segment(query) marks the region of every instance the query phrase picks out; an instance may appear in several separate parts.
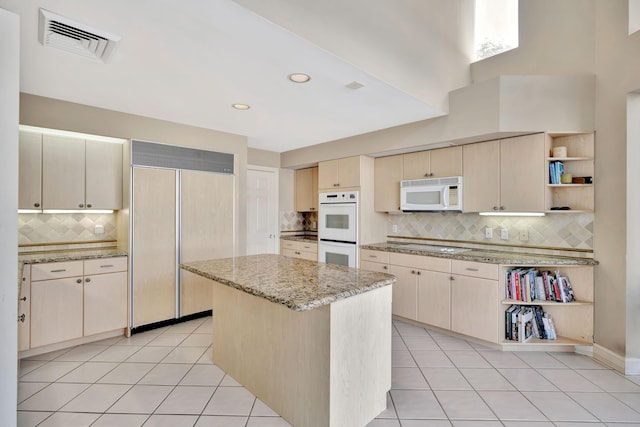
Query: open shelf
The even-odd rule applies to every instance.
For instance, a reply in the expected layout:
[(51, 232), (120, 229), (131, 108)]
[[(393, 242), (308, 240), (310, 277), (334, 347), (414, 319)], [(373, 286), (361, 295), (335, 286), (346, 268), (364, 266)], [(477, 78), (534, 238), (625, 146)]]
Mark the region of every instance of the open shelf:
[(580, 187), (591, 187), (594, 185), (592, 184), (575, 184), (571, 183), (573, 184), (547, 184), (548, 187), (559, 188)]
[(572, 306), (592, 305), (592, 302), (584, 301), (562, 302), (543, 300), (535, 300), (531, 302), (527, 302), (516, 300), (506, 299), (501, 301), (501, 305), (514, 305), (533, 306), (537, 305), (544, 306), (552, 306), (556, 305), (565, 307), (566, 306)]
[(593, 160), (593, 157), (547, 157), (547, 160), (550, 161), (582, 161)]
[(592, 343), (576, 340), (564, 337), (558, 337), (557, 339), (553, 340), (532, 338), (526, 342), (522, 343), (516, 341), (504, 340), (500, 343), (504, 350), (508, 350), (511, 348), (521, 349), (524, 347), (535, 349), (532, 347), (564, 347), (587, 346), (591, 346)]

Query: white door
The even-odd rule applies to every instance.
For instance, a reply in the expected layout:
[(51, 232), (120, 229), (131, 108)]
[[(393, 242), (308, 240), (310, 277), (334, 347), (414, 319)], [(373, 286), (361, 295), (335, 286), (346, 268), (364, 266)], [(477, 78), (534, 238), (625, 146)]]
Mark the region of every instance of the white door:
[(247, 173), (247, 255), (266, 253), (278, 253), (278, 170), (274, 168), (269, 168), (250, 166)]

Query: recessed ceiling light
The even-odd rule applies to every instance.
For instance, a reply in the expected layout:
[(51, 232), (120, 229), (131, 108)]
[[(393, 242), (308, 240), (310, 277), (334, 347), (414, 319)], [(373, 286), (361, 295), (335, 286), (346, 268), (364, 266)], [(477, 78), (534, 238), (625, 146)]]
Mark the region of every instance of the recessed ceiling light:
[(296, 83), (305, 83), (309, 81), (310, 81), (311, 77), (309, 75), (302, 73), (294, 73), (289, 75), (289, 80)]
[(237, 104), (233, 104), (232, 107), (238, 110), (246, 110), (250, 109), (250, 106), (246, 104), (235, 103)]

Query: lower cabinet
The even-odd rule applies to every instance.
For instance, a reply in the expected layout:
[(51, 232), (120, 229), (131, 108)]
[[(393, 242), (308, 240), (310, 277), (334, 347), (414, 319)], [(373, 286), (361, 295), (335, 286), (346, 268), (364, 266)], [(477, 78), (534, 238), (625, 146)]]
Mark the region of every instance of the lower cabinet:
[(499, 302), (498, 265), (466, 261), (452, 260), (451, 289), (451, 327), (452, 331), (484, 340), (498, 344), (499, 320), (498, 314)]
[(418, 306), (417, 321), (445, 329), (450, 329), (451, 323), (451, 289), (450, 274), (441, 272), (429, 271), (422, 271), (419, 276), (417, 299)]
[(128, 288), (127, 257), (115, 257), (90, 260), (35, 264), (24, 268), (31, 268), (29, 292), (31, 298), (29, 322), (29, 339), (23, 338), (20, 348), (25, 350), (116, 330), (127, 326), (127, 300)]
[(392, 314), (398, 316), (413, 320), (417, 320), (417, 314), (418, 310), (417, 303), (418, 275), (420, 272), (415, 270), (415, 268), (400, 266), (391, 264), (389, 267), (389, 273), (396, 276), (396, 281), (393, 286), (392, 299)]
[(281, 255), (302, 259), (317, 261), (318, 257), (317, 243), (302, 241), (285, 240), (281, 240), (280, 251)]

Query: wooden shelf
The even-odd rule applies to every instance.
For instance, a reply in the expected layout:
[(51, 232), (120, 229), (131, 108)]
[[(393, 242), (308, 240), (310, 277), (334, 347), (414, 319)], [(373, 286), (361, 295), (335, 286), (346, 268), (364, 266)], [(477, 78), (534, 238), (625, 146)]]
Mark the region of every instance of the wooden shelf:
[(523, 343), (515, 341), (504, 340), (500, 343), (503, 347), (503, 349), (506, 349), (511, 346), (516, 347), (543, 346), (547, 347), (560, 346), (590, 346), (594, 344), (563, 337), (559, 337), (554, 340), (532, 338), (527, 341)]
[(593, 184), (547, 184), (547, 187), (557, 188), (561, 188), (580, 187), (593, 187)]
[(593, 157), (547, 157), (547, 161), (583, 161), (594, 160)]
[(561, 214), (580, 213), (591, 213), (595, 212), (593, 210), (579, 209), (571, 209), (567, 210), (546, 210), (545, 213), (556, 213)]
[(531, 302), (527, 302), (516, 300), (506, 299), (501, 301), (501, 305), (515, 305), (532, 306), (536, 305), (545, 306), (575, 306), (592, 305), (592, 302), (584, 301), (580, 301), (566, 302), (564, 303), (555, 301), (539, 300), (535, 300)]

